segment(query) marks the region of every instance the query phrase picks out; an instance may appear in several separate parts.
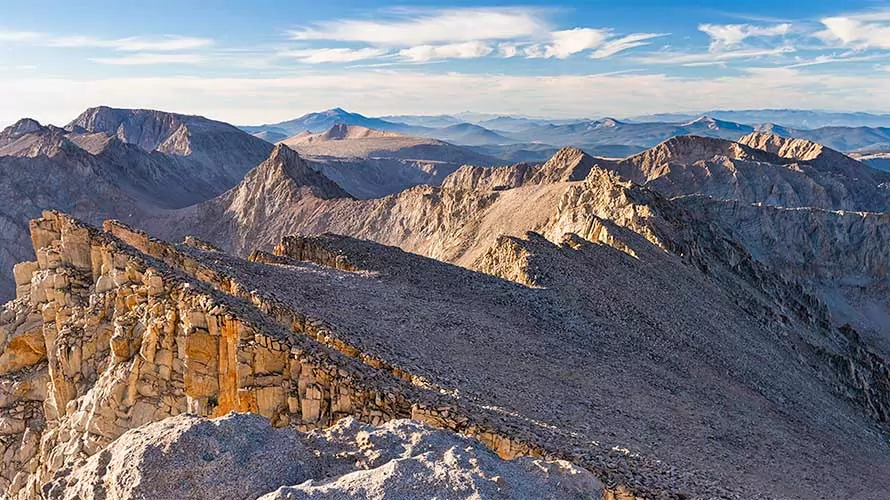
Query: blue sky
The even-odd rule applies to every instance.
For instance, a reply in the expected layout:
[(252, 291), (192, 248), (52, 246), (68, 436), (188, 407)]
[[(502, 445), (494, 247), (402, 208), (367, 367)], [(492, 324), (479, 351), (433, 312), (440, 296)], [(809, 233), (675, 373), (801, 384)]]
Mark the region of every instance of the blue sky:
[(0, 125), (28, 115), (45, 122), (64, 123), (88, 106), (145, 107), (200, 114), (240, 124), (273, 122), (336, 106), (367, 114), (447, 113), (467, 110), (558, 117), (626, 116), (659, 112), (738, 108), (798, 108), (890, 112), (890, 2), (798, 0), (771, 3), (712, 0), (580, 1), (557, 3), (517, 1), (387, 2), (371, 1), (172, 1), (132, 2), (43, 0), (39, 2), (4, 2), (0, 7)]

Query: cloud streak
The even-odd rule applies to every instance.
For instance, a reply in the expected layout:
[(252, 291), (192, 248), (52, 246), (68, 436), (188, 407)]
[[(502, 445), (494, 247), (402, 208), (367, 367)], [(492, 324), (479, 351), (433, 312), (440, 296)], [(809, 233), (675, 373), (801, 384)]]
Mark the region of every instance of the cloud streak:
[(417, 13), (390, 20), (376, 20), (344, 19), (317, 23), (309, 27), (289, 31), (292, 40), (318, 40), (362, 43), (379, 46), (417, 46), (477, 41), (502, 40), (538, 36), (549, 31), (549, 24), (534, 12), (517, 9), (449, 9)]
[(709, 50), (714, 52), (741, 47), (746, 40), (753, 38), (767, 38), (785, 36), (791, 31), (791, 23), (783, 23), (774, 25), (762, 26), (747, 24), (729, 24), (725, 25), (707, 24), (702, 24), (697, 28), (708, 35), (711, 39)]
[(520, 76), (455, 73), (431, 73), (412, 71), (357, 70), (349, 73), (312, 73), (280, 78), (205, 78), (191, 77), (102, 79), (84, 80), (29, 78), (0, 81), (0, 108), (14, 116), (32, 115), (44, 121), (64, 123), (84, 108), (99, 102), (114, 106), (144, 107), (202, 114), (237, 123), (248, 123), (290, 118), (304, 112), (338, 105), (369, 114), (402, 113), (445, 113), (465, 109), (507, 114), (521, 109), (524, 113), (557, 117), (608, 115), (626, 116), (667, 111), (689, 111), (712, 108), (739, 108), (788, 107), (890, 111), (890, 91), (884, 73), (862, 76), (784, 68), (752, 68), (735, 75), (709, 79), (670, 76), (660, 73), (593, 75)]
[(304, 49), (284, 51), (280, 51), (276, 55), (283, 58), (294, 58), (300, 62), (310, 64), (333, 63), (348, 63), (379, 58), (390, 54), (388, 50), (372, 48), (353, 49), (345, 48), (321, 48), (319, 49)]

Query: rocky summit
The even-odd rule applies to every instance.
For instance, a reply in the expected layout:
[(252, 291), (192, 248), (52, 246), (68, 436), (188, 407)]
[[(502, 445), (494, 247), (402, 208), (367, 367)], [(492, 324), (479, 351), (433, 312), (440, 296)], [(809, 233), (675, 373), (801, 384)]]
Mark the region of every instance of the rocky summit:
[[(890, 498), (890, 463), (890, 175), (819, 143), (751, 130), (708, 117), (685, 124), (691, 130), (710, 130), (712, 137), (677, 135), (626, 159), (600, 158), (567, 146), (544, 162), (494, 166), (486, 156), (438, 140), (417, 138), (382, 121), (342, 122), (345, 112), (308, 117), (297, 124), (311, 129), (274, 145), (233, 127), (201, 117), (99, 107), (87, 111), (64, 128), (24, 119), (0, 133), (1, 263), (10, 299), (0, 310), (0, 496), (11, 499), (368, 498), (681, 500), (685, 499)], [(606, 130), (631, 127), (615, 119), (587, 125)]]

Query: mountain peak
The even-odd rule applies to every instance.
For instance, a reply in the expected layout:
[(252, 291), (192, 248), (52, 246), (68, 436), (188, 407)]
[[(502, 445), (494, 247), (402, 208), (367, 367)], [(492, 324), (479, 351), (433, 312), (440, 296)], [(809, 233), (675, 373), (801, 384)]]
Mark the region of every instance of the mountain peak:
[(334, 125), (326, 132), (316, 137), (316, 139), (324, 141), (329, 140), (359, 139), (366, 138), (397, 137), (406, 137), (402, 134), (378, 130), (358, 125), (350, 125), (342, 122)]
[(2, 135), (5, 136), (19, 136), (43, 130), (45, 128), (36, 120), (29, 118), (24, 118), (3, 130)]
[(781, 136), (773, 133), (753, 132), (741, 138), (738, 142), (747, 146), (774, 154), (784, 158), (807, 162), (817, 167), (827, 168), (833, 170), (846, 170), (852, 175), (861, 175), (871, 170), (866, 165), (837, 151), (820, 144), (804, 139)]
[(614, 118), (606, 117), (596, 122), (597, 127), (615, 127), (622, 124), (622, 122)]
[(542, 166), (541, 171), (547, 173), (548, 177), (554, 176), (562, 180), (573, 181), (583, 180), (588, 175), (590, 171), (596, 164), (597, 160), (580, 149), (575, 147), (563, 147), (549, 160)]
[(278, 144), (273, 149), (267, 160), (262, 163), (245, 177), (243, 184), (248, 183), (260, 182), (267, 186), (274, 186), (282, 184), (297, 188), (303, 187), (307, 188), (316, 196), (323, 199), (340, 198), (350, 198), (351, 196), (332, 180), (310, 167), (308, 163), (294, 150), (283, 144)]

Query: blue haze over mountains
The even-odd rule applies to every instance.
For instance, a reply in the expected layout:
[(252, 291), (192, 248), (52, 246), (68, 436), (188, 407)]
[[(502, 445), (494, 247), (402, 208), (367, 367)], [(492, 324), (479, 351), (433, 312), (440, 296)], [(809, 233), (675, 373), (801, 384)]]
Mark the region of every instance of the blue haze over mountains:
[(442, 140), (508, 161), (544, 161), (562, 146), (576, 146), (596, 156), (624, 157), (652, 147), (674, 136), (693, 135), (733, 140), (755, 131), (807, 139), (847, 153), (874, 153), (890, 151), (890, 115), (799, 110), (771, 110), (709, 111), (698, 114), (671, 113), (617, 119), (608, 117), (596, 119), (555, 120), (534, 117), (498, 115), (467, 112), (454, 115), (400, 115), (370, 117), (338, 108), (325, 111), (307, 114), (295, 119), (275, 124), (240, 127), (246, 131), (272, 142), (307, 131), (322, 132), (339, 123)]

